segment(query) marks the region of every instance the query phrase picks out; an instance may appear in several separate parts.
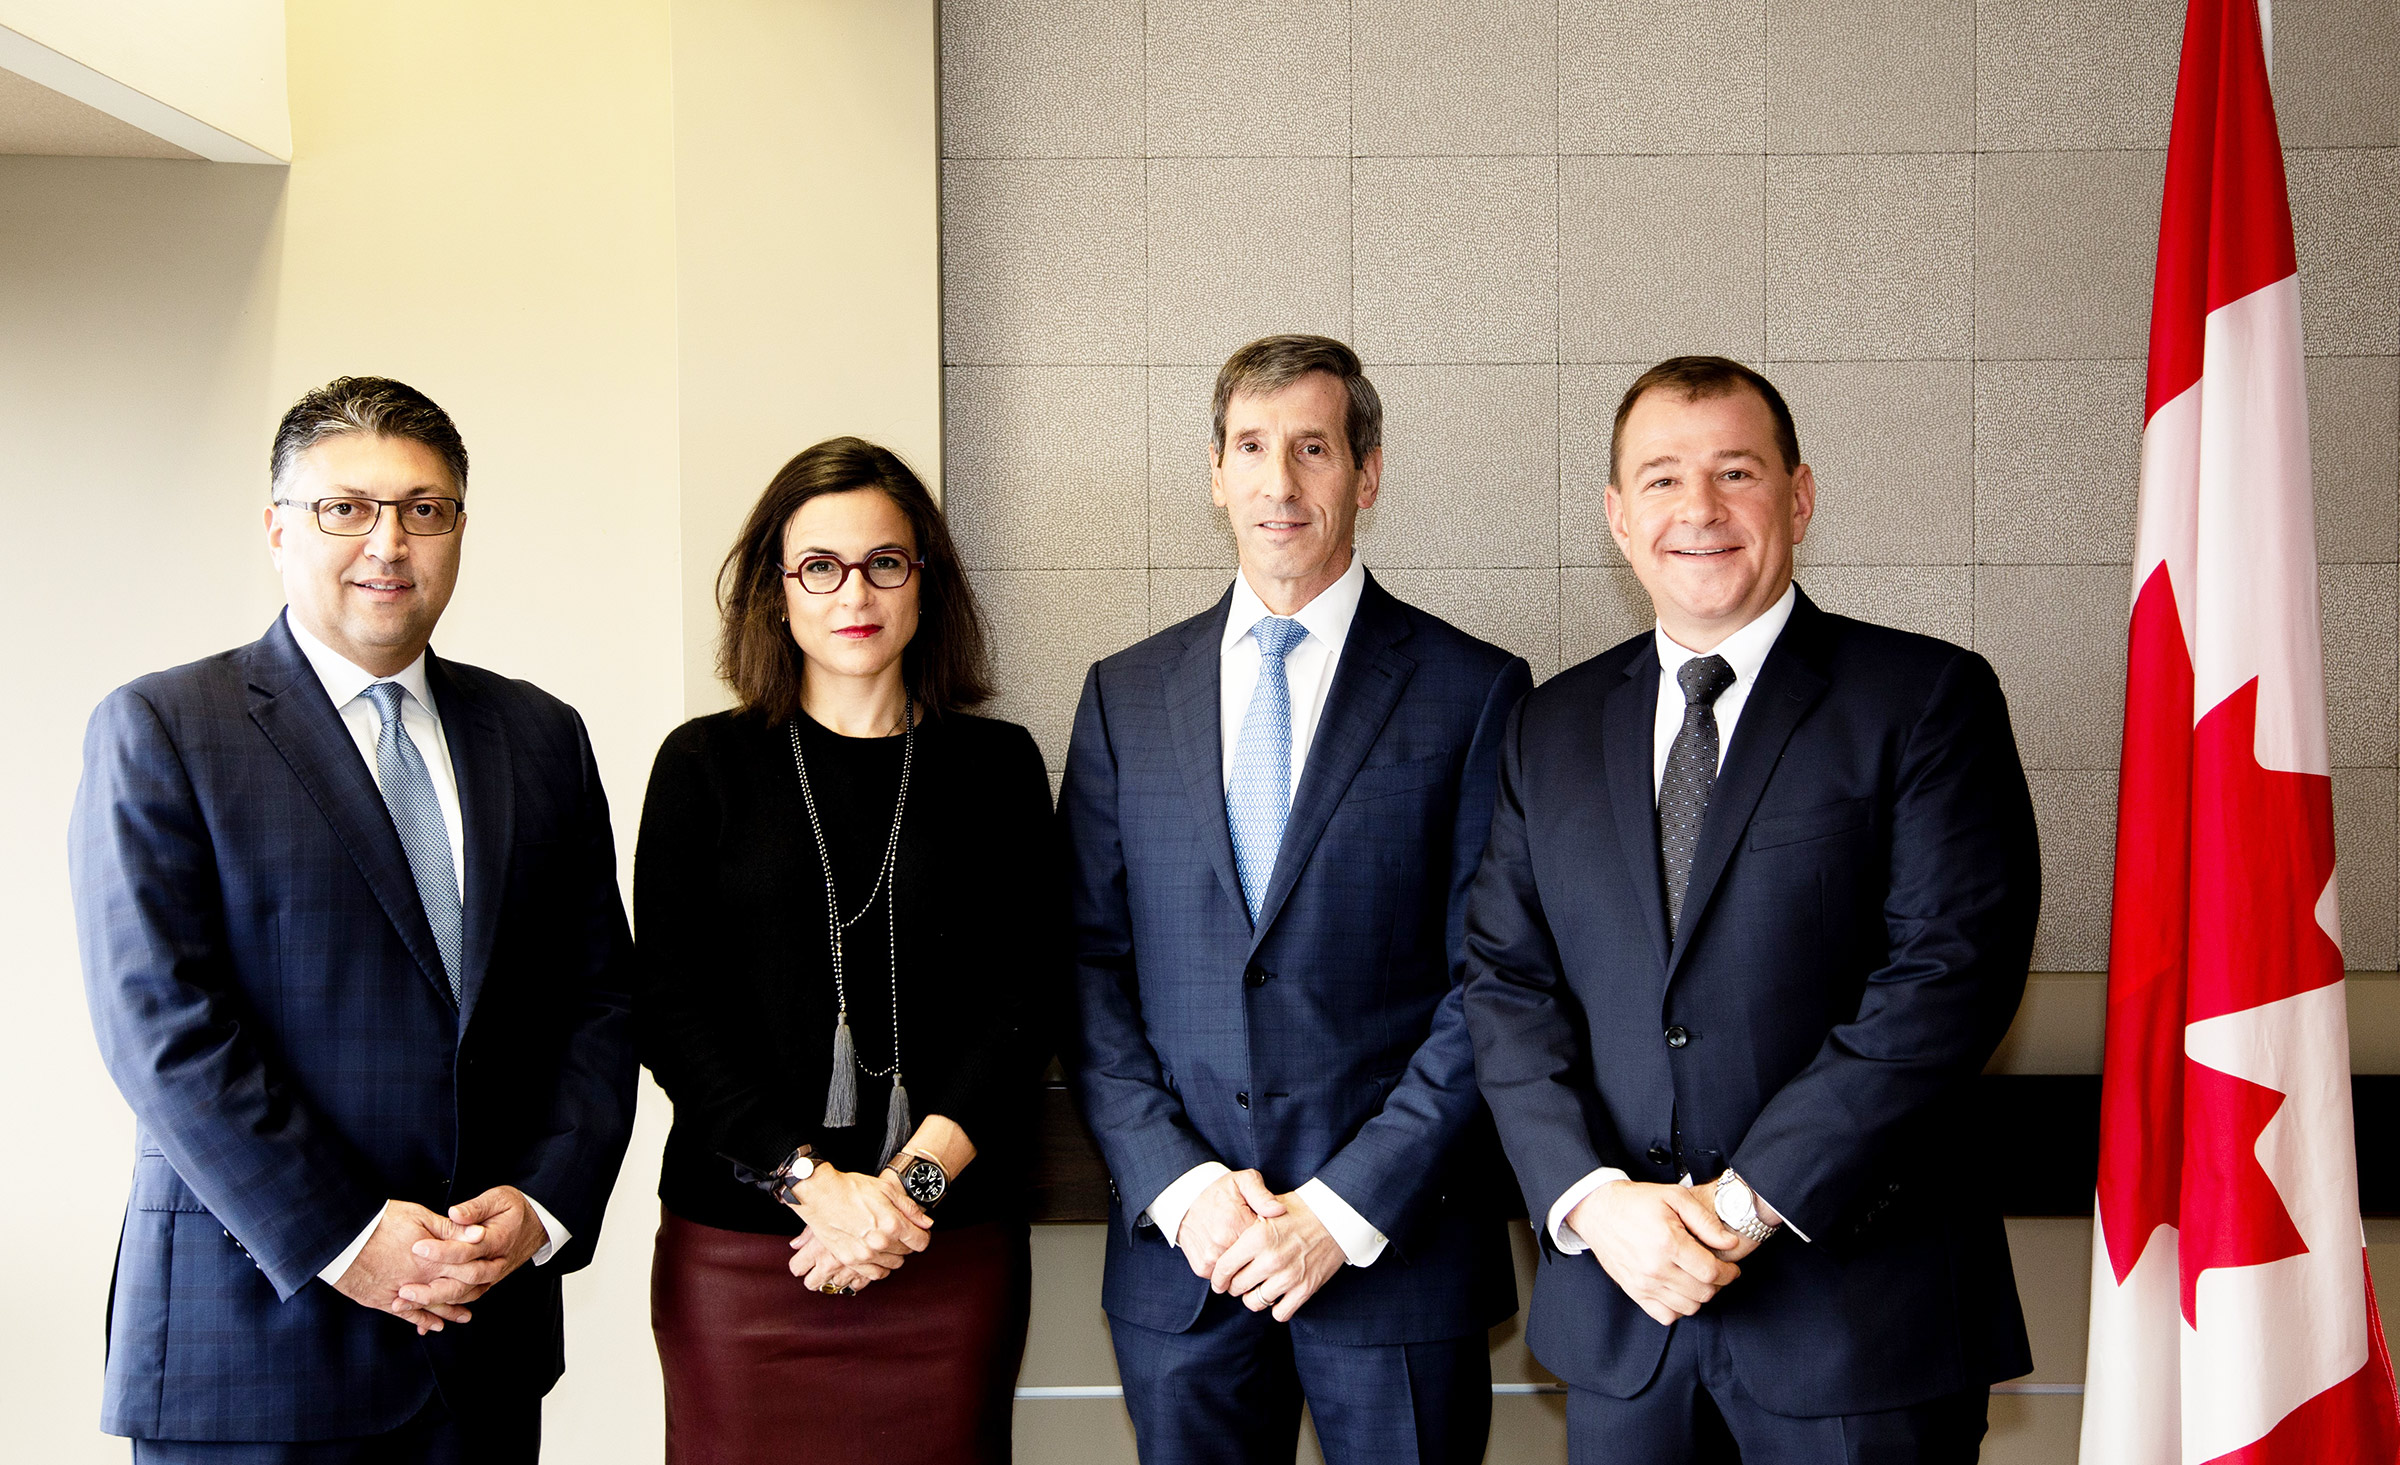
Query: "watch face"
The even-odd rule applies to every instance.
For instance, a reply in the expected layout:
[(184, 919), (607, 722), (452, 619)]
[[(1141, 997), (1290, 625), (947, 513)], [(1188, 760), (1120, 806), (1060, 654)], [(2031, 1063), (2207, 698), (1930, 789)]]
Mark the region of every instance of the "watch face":
[(947, 1189), (947, 1180), (940, 1166), (919, 1156), (900, 1175), (902, 1187), (907, 1194), (920, 1205), (929, 1207), (941, 1200)]

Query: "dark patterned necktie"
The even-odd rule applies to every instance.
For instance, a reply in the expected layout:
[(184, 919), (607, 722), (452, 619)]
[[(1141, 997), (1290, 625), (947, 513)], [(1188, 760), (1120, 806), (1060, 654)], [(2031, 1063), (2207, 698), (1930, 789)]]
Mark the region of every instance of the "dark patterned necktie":
[(1677, 932), (1704, 815), (1719, 765), (1719, 732), (1712, 704), (1737, 678), (1722, 656), (1712, 655), (1687, 660), (1676, 675), (1687, 702), (1683, 722), (1671, 745), (1660, 789), (1657, 812), (1661, 861), (1668, 907), (1670, 939)]

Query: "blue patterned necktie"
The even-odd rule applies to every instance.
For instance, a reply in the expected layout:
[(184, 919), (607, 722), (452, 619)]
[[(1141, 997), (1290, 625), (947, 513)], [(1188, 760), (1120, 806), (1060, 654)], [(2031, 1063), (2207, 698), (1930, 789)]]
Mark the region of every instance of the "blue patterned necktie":
[(1225, 799), (1239, 878), (1253, 924), (1258, 920), (1289, 814), (1291, 798), (1292, 710), (1286, 658), (1309, 633), (1296, 619), (1270, 616), (1257, 621), (1251, 632), (1261, 654), (1257, 681), (1239, 732)]
[(454, 1002), (460, 998), (460, 950), (462, 934), (462, 908), (448, 835), (427, 765), (399, 716), (405, 689), (395, 682), (376, 682), (363, 692), (382, 718), (377, 744), (377, 773), (381, 791), (395, 825), (437, 947)]

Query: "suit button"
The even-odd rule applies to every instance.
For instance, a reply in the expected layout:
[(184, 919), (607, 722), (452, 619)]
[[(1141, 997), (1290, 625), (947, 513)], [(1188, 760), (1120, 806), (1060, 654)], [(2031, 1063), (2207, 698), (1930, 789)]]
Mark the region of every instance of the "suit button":
[(1686, 1028), (1680, 1025), (1667, 1027), (1664, 1034), (1666, 1045), (1673, 1049), (1685, 1048), (1690, 1040), (1690, 1036)]
[(1664, 1166), (1670, 1163), (1672, 1159), (1671, 1153), (1666, 1147), (1659, 1145), (1653, 1145), (1646, 1151), (1646, 1157), (1652, 1164)]
[(1250, 1095), (1245, 1091), (1236, 1093), (1236, 1102), (1239, 1107), (1246, 1110), (1250, 1107)]
[(1254, 989), (1263, 987), (1271, 974), (1253, 964), (1244, 972), (1244, 981), (1246, 986)]

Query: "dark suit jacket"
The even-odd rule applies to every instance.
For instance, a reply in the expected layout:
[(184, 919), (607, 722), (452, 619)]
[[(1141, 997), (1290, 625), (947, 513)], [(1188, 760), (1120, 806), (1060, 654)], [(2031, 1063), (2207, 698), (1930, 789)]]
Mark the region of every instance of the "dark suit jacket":
[(1463, 899), (1488, 827), (1500, 728), (1530, 680), (1525, 662), (1396, 600), (1369, 578), (1329, 690), (1255, 930), (1241, 894), (1229, 832), (1221, 767), (1220, 645), (1230, 600), (1095, 665), (1082, 693), (1060, 802), (1073, 852), (1076, 1011), (1065, 1042), (1068, 1078), (1113, 1178), (1103, 1303), (1111, 1315), (1164, 1332), (1189, 1328), (1209, 1293), (1180, 1253), (1136, 1215), (1172, 1181), (1209, 1159), (1259, 1171), (1279, 1193), (1318, 1177), (1391, 1241), (1374, 1267), (1345, 1268), (1300, 1311), (1293, 1326), (1335, 1343), (1388, 1343), (1465, 1336), (1514, 1312), (1514, 1286), (1498, 1201), (1474, 1162), (1481, 1111), (1456, 986)]
[[(1893, 1408), (2025, 1373), (2031, 1366), (2000, 1216), (1983, 1188), (1962, 1101), (2006, 1030), (2021, 996), (2039, 901), (2034, 817), (2001, 693), (1985, 660), (1953, 645), (1824, 613), (1802, 595), (1741, 711), (1704, 819), (1678, 937), (1669, 947), (1655, 821), (1653, 734), (1660, 665), (1648, 633), (1564, 673), (1528, 698), (1507, 734), (1491, 844), (1469, 901), (1467, 1006), (1481, 1084), (1537, 1222), (1576, 1180), (1604, 1165), (1655, 1183), (1735, 1169), (1812, 1241), (1777, 1235), (1712, 1302), (1743, 1387), (1778, 1414), (1823, 1415)], [(1545, 1233), (1528, 1340), (1544, 1364), (1570, 1383), (1623, 1398), (1651, 1379), (1668, 1338), (1587, 1255), (1560, 1256)]]
[[(427, 670), (458, 780), (465, 839), (463, 1002), (455, 1006), (395, 828), (355, 744), (280, 617), (255, 644), (129, 683), (93, 714), (71, 829), (70, 861), (87, 993), (103, 1057), (138, 1120), (138, 1149), (111, 1299), (103, 1429), (136, 1437), (284, 1441), (381, 1432), (408, 1420), (435, 1387), (538, 1397), (563, 1368), (559, 1276), (589, 1261), (629, 1131), (636, 1073), (628, 1022), (627, 941), (605, 801), (583, 725), (572, 709), (527, 684), (433, 658)], [(474, 1305), (474, 1320), (420, 1340), (411, 1326), (356, 1305), (316, 1278), (391, 1197), (442, 1209), (504, 1182), (536, 1198), (575, 1234), (561, 1256), (508, 1277)]]

